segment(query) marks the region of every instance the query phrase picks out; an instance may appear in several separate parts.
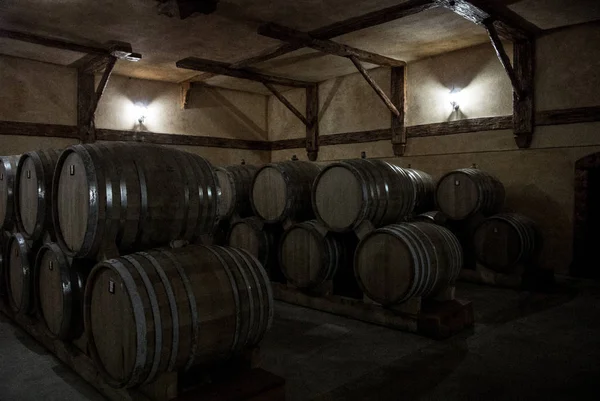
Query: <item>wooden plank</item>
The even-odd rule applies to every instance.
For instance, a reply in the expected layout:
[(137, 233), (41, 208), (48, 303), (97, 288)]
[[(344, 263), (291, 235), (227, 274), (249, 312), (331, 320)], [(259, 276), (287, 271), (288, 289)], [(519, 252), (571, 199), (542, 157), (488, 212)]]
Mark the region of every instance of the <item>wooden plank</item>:
[(398, 60), (360, 49), (328, 40), (318, 39), (307, 33), (299, 31), (273, 23), (267, 23), (258, 27), (258, 34), (293, 44), (302, 47), (309, 47), (325, 53), (345, 57), (354, 57), (359, 60), (369, 63), (383, 66), (396, 67), (407, 65), (404, 61)]
[(521, 84), (522, 90), (521, 96), (513, 95), (513, 119), (515, 140), (519, 148), (529, 148), (533, 137), (535, 120), (534, 103), (534, 71), (535, 41), (525, 41), (523, 42), (514, 43), (514, 68), (517, 79)]
[(600, 106), (595, 106), (593, 107), (588, 107), (576, 108), (561, 110), (556, 110), (540, 111), (536, 113), (535, 122), (536, 127), (537, 126), (571, 124), (594, 122), (600, 122)]
[(264, 83), (269, 83), (279, 85), (302, 88), (312, 87), (315, 83), (296, 80), (268, 75), (258, 72), (245, 69), (239, 69), (231, 68), (230, 64), (226, 63), (213, 61), (194, 57), (190, 57), (177, 61), (176, 66), (179, 68), (207, 72), (243, 79)]
[(118, 58), (133, 61), (138, 61), (142, 56), (137, 53), (132, 52), (131, 45), (121, 42), (113, 44), (107, 47), (97, 45), (81, 44), (61, 39), (45, 37), (28, 33), (3, 29), (0, 29), (0, 36), (11, 39), (59, 49), (88, 54), (105, 55), (112, 55)]
[(391, 101), (401, 114), (397, 117), (392, 113), (391, 117), (392, 145), (395, 156), (401, 156), (405, 153), (407, 140), (405, 122), (405, 116), (406, 106), (405, 102), (406, 96), (406, 67), (395, 67), (391, 69)]
[(79, 59), (69, 65), (69, 67), (75, 68), (83, 72), (92, 74), (99, 73), (105, 70), (107, 65), (109, 61), (110, 56), (106, 55), (101, 55), (89, 54), (91, 55), (86, 55)]
[(308, 121), (300, 111), (294, 107), (294, 105), (289, 102), (274, 86), (268, 83), (264, 82), (263, 85), (278, 99), (299, 119), (303, 122), (305, 126), (310, 125)]
[(94, 129), (91, 125), (90, 115), (89, 112), (94, 101), (95, 95), (95, 77), (93, 73), (89, 73), (82, 70), (78, 70), (77, 75), (77, 126), (80, 136), (80, 140), (85, 143), (89, 141), (93, 138), (93, 134), (90, 131)]
[(96, 129), (96, 140), (113, 141), (133, 141), (150, 143), (168, 145), (182, 145), (208, 147), (256, 150), (266, 151), (271, 149), (269, 141), (258, 141), (213, 137), (189, 135), (168, 134), (160, 133), (129, 131), (105, 129)]
[(306, 144), (306, 138), (295, 138), (291, 139), (279, 140), (270, 142), (270, 150), (277, 150), (296, 149), (300, 149), (305, 148)]
[(51, 124), (32, 123), (12, 121), (0, 121), (0, 135), (34, 136), (47, 137), (54, 137), (79, 139), (79, 132), (76, 126), (71, 126)]
[(354, 143), (365, 143), (379, 141), (389, 141), (392, 137), (392, 133), (390, 129), (382, 129), (376, 130), (344, 133), (321, 136), (319, 140), (321, 146), (327, 146)]
[(306, 126), (306, 148), (308, 159), (312, 161), (316, 161), (318, 157), (319, 143), (319, 96), (318, 85), (306, 89), (306, 116), (308, 123)]
[(491, 20), (498, 31), (499, 35), (504, 38), (513, 41), (517, 41), (532, 38), (542, 33), (541, 29), (520, 16), (504, 5), (493, 2), (489, 0), (437, 0), (438, 4), (451, 10), (466, 19), (478, 24), (482, 24), (487, 20)]
[(494, 26), (490, 21), (484, 22), (484, 24), (496, 53), (496, 54), (509, 78), (513, 87), (513, 89), (517, 96), (521, 96), (522, 92), (522, 85), (518, 80), (515, 74), (514, 70), (512, 66), (509, 58)]
[(512, 128), (512, 116), (501, 116), (499, 117), (489, 117), (469, 119), (455, 121), (411, 126), (407, 127), (407, 137), (411, 138), (435, 136), (441, 136), (473, 132), (477, 132), (499, 130), (507, 130)]
[(398, 110), (384, 92), (368, 73), (366, 69), (362, 65), (359, 60), (354, 57), (349, 57), (357, 69), (373, 89), (388, 108), (395, 116), (399, 117), (400, 113)]

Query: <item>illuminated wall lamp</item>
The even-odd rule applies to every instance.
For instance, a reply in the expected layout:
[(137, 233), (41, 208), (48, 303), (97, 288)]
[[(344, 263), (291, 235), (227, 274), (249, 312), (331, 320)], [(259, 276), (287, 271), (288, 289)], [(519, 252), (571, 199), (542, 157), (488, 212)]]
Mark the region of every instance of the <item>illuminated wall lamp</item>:
[(137, 121), (140, 125), (144, 123), (146, 119), (147, 115), (147, 107), (141, 104), (136, 104), (134, 107), (134, 116)]
[(450, 103), (454, 111), (458, 111), (459, 107), (460, 107), (459, 100), (461, 90), (457, 88), (453, 87), (449, 94), (449, 97)]

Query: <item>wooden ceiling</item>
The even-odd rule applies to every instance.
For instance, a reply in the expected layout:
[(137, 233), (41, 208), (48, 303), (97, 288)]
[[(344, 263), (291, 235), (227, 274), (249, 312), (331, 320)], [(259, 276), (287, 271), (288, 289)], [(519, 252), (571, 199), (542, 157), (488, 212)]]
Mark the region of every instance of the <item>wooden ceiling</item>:
[[(265, 22), (273, 22), (303, 31), (309, 31), (342, 20), (403, 3), (398, 0), (368, 0), (358, 1), (336, 0), (300, 0), (292, 2), (285, 0), (222, 0), (214, 14), (194, 16), (184, 20), (158, 15), (156, 0), (100, 0), (96, 1), (76, 0), (3, 0), (0, 4), (0, 28), (21, 31), (83, 43), (102, 44), (112, 40), (128, 42), (144, 57), (139, 63), (118, 62), (114, 73), (133, 77), (174, 82), (180, 82), (197, 76), (196, 72), (176, 68), (175, 61), (190, 56), (232, 63), (255, 55), (282, 43), (257, 34), (258, 26)], [(409, 62), (415, 60), (487, 42), (488, 38), (484, 29), (443, 8), (436, 8), (398, 20), (347, 34), (334, 39), (338, 42)], [(542, 29), (549, 29), (600, 19), (600, 0), (497, 0)], [(302, 49), (254, 66), (262, 71), (281, 76), (316, 82), (357, 71), (351, 62), (344, 58), (326, 55), (310, 49)], [(53, 49), (0, 37), (0, 53), (67, 66), (82, 57), (81, 53)], [(258, 84), (225, 77), (214, 77), (207, 81), (211, 84), (236, 89), (266, 93), (266, 89)]]

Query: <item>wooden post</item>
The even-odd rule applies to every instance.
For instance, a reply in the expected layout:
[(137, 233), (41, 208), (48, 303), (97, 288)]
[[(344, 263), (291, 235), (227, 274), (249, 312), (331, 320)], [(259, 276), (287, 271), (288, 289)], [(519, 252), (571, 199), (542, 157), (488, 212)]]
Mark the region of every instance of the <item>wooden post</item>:
[(534, 80), (535, 40), (526, 40), (514, 43), (514, 50), (513, 60), (515, 75), (522, 89), (522, 93), (520, 97), (515, 93), (513, 97), (513, 120), (515, 140), (519, 148), (530, 148), (534, 130), (535, 119), (534, 108)]
[(94, 136), (91, 131), (93, 128), (90, 124), (88, 112), (93, 102), (95, 95), (95, 77), (93, 73), (86, 72), (82, 69), (78, 69), (77, 82), (77, 125), (81, 142), (86, 143), (90, 141), (90, 138)]
[(319, 107), (319, 96), (318, 85), (316, 84), (306, 89), (306, 118), (308, 122), (306, 126), (306, 147), (308, 159), (312, 161), (316, 161), (318, 157), (319, 143), (319, 123), (318, 119)]
[(394, 105), (400, 114), (397, 116), (393, 113), (391, 113), (391, 120), (392, 142), (393, 150), (395, 156), (403, 156), (405, 152), (407, 140), (405, 122), (406, 98), (406, 67), (393, 67), (391, 70), (391, 100)]

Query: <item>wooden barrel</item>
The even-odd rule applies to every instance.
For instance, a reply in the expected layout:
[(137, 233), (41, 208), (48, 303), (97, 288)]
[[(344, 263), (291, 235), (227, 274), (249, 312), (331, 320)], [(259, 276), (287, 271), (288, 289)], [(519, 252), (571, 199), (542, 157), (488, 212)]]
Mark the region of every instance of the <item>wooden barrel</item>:
[(91, 272), (86, 283), (84, 299), (84, 319), (90, 353), (98, 368), (109, 384), (115, 387), (128, 387), (150, 382), (161, 372), (184, 370), (195, 365), (208, 365), (227, 358), (259, 343), (271, 324), (273, 311), (272, 295), (269, 280), (259, 262), (243, 249), (196, 245), (175, 249), (161, 249), (136, 253), (99, 263)]
[(433, 209), (435, 205), (434, 192), (435, 194), (435, 183), (431, 175), (422, 171), (410, 168), (405, 169), (414, 186), (415, 204), (413, 211), (413, 213), (417, 214), (429, 211)]
[(218, 213), (220, 218), (229, 218), (235, 215), (242, 217), (253, 216), (253, 212), (250, 199), (250, 194), (253, 178), (258, 168), (250, 165), (232, 165), (234, 166), (220, 167), (215, 169), (216, 176), (218, 180), (220, 190), (219, 205), (219, 211)]
[(355, 255), (355, 275), (359, 285), (369, 298), (384, 305), (399, 304), (415, 296), (426, 297), (433, 296), (446, 288), (454, 282), (458, 275), (462, 265), (462, 250), (456, 237), (447, 229), (437, 225), (417, 222), (390, 225), (373, 231), (365, 236), (358, 245)]
[(16, 221), (14, 203), (15, 185), (15, 181), (17, 166), (20, 155), (15, 155), (13, 156), (0, 156), (0, 230), (9, 230), (13, 228)]
[[(8, 299), (6, 298), (7, 292), (7, 285), (6, 280), (7, 276), (5, 272), (5, 266), (4, 262), (7, 251), (6, 247), (8, 240), (12, 234), (8, 231), (0, 231), (0, 303)], [(6, 302), (7, 306), (10, 302)]]
[(488, 218), (481, 223), (475, 231), (473, 238), (474, 247), (477, 261), (488, 268), (501, 272), (511, 272), (518, 264), (527, 264), (533, 261), (538, 254), (541, 246), (541, 237), (534, 221), (523, 215), (512, 213), (503, 213)]
[(17, 313), (28, 314), (33, 312), (33, 261), (31, 245), (31, 241), (26, 240), (24, 236), (20, 233), (14, 233), (7, 239), (6, 251), (3, 260), (5, 268), (5, 279), (9, 304), (12, 310)]
[(413, 221), (418, 222), (434, 223), (442, 226), (446, 226), (448, 222), (448, 218), (442, 212), (438, 211), (431, 211), (422, 213), (414, 217)]
[(456, 220), (460, 220), (465, 219), (475, 214), (480, 213), (485, 216), (497, 213), (500, 211), (504, 203), (505, 192), (504, 187), (498, 179), (491, 175), (481, 170), (470, 168), (465, 168), (452, 171), (444, 175), (438, 182), (436, 193), (436, 201), (439, 209), (451, 219)]
[(231, 247), (240, 248), (245, 250), (258, 259), (272, 278), (278, 268), (277, 265), (277, 246), (283, 230), (279, 224), (266, 224), (260, 218), (253, 216), (238, 221), (232, 224), (228, 234), (226, 243)]
[(19, 160), (16, 173), (15, 200), (17, 228), (26, 239), (38, 240), (47, 232), (53, 233), (51, 208), (53, 175), (60, 151), (53, 149), (48, 149), (24, 153)]
[(180, 239), (194, 242), (203, 234), (210, 233), (214, 226), (217, 210), (217, 185), (212, 166), (200, 156), (155, 145), (114, 142), (71, 146), (60, 155), (53, 184), (54, 190), (53, 214), (57, 235), (57, 242), (68, 256), (94, 258), (105, 246), (115, 246), (123, 252), (167, 244), (172, 240)]
[(319, 166), (311, 162), (295, 161), (287, 161), (265, 165), (259, 169), (255, 175), (253, 180), (251, 197), (253, 209), (256, 215), (270, 223), (281, 222), (288, 219), (295, 221), (302, 221), (314, 218), (311, 202), (311, 193), (312, 185), (320, 170)]
[(324, 168), (314, 183), (312, 200), (315, 213), (320, 222), (333, 231), (340, 232), (351, 231), (364, 221), (369, 221), (376, 227), (398, 222), (413, 211), (420, 200), (417, 200), (418, 193), (408, 170), (384, 161), (371, 159), (358, 159), (333, 163)]
[(83, 316), (82, 312), (84, 283), (87, 275), (93, 266), (93, 262), (67, 258), (59, 246), (55, 243), (47, 243), (41, 247), (37, 254), (35, 265), (34, 284), (37, 309), (47, 329), (48, 334), (53, 338), (59, 338), (66, 341), (77, 338), (83, 333)]
[(281, 240), (279, 256), (281, 269), (289, 283), (299, 288), (306, 289), (314, 288), (333, 278), (339, 267), (345, 263), (345, 250), (342, 242), (327, 233), (327, 229), (315, 220), (295, 224), (284, 233)]

